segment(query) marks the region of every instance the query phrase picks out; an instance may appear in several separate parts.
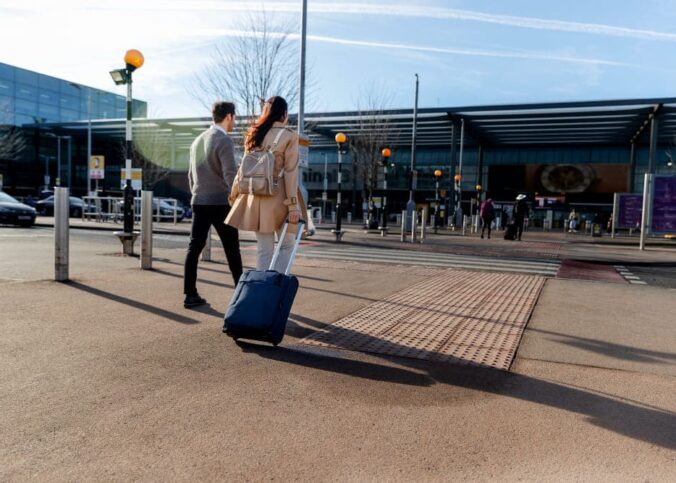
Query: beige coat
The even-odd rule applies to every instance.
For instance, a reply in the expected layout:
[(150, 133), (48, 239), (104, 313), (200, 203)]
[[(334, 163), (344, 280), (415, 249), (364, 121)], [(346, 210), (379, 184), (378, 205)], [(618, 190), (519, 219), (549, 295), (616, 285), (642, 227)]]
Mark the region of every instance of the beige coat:
[[(281, 228), (290, 211), (302, 210), (303, 202), (298, 188), (299, 167), (298, 144), (298, 135), (293, 131), (277, 121), (265, 136), (262, 146), (271, 147), (280, 129), (285, 129), (275, 149), (276, 165), (277, 170), (283, 168), (284, 172), (278, 192), (271, 196), (261, 196), (240, 194), (236, 178), (230, 195), (231, 209), (225, 223), (241, 230), (265, 233), (273, 233)], [(286, 194), (293, 193), (292, 197)]]

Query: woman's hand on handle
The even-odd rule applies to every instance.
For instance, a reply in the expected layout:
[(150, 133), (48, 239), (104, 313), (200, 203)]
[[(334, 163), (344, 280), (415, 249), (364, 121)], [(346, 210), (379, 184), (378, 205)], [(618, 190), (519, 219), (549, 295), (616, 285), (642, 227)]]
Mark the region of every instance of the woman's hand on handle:
[(288, 220), (290, 224), (298, 224), (300, 220), (300, 211), (296, 210), (292, 211), (290, 211), (288, 215)]

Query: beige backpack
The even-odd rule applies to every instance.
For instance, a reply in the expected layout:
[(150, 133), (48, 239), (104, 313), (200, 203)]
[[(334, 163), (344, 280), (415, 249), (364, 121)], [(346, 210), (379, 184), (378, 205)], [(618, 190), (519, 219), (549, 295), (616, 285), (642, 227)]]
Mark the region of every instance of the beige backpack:
[(276, 137), (272, 146), (266, 149), (262, 148), (258, 148), (244, 154), (237, 175), (237, 182), (239, 187), (239, 191), (244, 194), (252, 194), (258, 196), (271, 196), (277, 193), (279, 188), (279, 180), (283, 175), (283, 169), (275, 176), (275, 156), (274, 151), (285, 129), (280, 129)]

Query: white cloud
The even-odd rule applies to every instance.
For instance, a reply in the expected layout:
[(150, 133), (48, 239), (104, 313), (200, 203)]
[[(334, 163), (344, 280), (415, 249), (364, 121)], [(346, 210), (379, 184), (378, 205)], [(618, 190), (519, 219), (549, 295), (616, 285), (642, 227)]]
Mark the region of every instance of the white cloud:
[[(653, 40), (660, 41), (676, 41), (676, 33), (649, 30), (603, 24), (496, 14), (460, 9), (431, 6), (420, 4), (337, 2), (320, 2), (314, 1), (307, 4), (310, 13), (335, 15), (339, 14), (352, 15), (390, 16), (468, 21), (494, 24), (522, 28)], [(230, 12), (246, 12), (264, 5), (266, 10), (275, 12), (296, 13), (300, 10), (299, 2), (280, 2), (257, 0), (242, 1), (228, 0), (223, 1), (205, 0), (188, 1), (184, 0), (146, 0), (141, 4), (136, 0), (92, 0), (85, 3), (88, 9), (118, 10), (127, 12), (156, 11), (168, 12), (173, 11), (211, 12), (219, 11)], [(61, 0), (55, 3), (51, 0), (32, 0), (21, 8), (48, 9), (82, 8), (83, 2), (75, 0)], [(9, 0), (0, 0), (0, 6), (12, 7), (16, 2)]]

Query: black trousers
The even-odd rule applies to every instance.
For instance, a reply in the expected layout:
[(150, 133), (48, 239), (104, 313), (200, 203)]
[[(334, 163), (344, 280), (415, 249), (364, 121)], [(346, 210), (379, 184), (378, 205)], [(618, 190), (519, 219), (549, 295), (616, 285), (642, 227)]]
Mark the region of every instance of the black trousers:
[(525, 217), (518, 217), (518, 216), (514, 218), (516, 227), (517, 229), (517, 240), (521, 240), (522, 235), (524, 227)]
[(482, 225), (481, 236), (483, 236), (486, 229), (488, 230), (488, 236), (490, 239), (491, 233), (491, 224), (493, 220), (493, 218), (487, 217), (482, 217)]
[(185, 261), (184, 276), (184, 294), (189, 295), (197, 294), (196, 286), (198, 259), (205, 246), (210, 227), (213, 226), (217, 232), (223, 246), (230, 270), (236, 285), (242, 273), (242, 261), (239, 247), (238, 230), (223, 223), (230, 210), (230, 206), (202, 205), (192, 205), (193, 213), (191, 236)]

